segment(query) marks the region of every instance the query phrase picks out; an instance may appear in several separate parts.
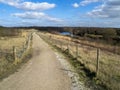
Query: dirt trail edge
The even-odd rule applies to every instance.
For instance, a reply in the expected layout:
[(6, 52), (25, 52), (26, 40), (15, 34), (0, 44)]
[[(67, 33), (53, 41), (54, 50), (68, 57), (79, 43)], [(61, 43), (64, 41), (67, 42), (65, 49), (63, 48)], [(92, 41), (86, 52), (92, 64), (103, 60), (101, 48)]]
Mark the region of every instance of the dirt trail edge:
[(0, 90), (71, 90), (71, 80), (69, 76), (62, 70), (61, 71), (62, 66), (57, 58), (55, 53), (54, 52), (49, 46), (49, 45), (44, 42), (38, 35), (34, 33), (33, 36), (33, 55), (32, 59), (18, 70), (18, 72), (17, 72), (0, 82)]

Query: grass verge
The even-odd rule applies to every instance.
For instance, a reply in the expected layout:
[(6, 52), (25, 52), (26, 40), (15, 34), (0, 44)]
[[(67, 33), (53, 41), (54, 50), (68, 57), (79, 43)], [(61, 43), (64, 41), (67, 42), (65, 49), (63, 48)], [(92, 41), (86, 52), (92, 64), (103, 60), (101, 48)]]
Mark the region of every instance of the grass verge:
[[(81, 45), (79, 45), (78, 52), (78, 59), (74, 58), (76, 57), (76, 49), (77, 44), (76, 43), (72, 43), (68, 42), (68, 40), (65, 41), (64, 39), (62, 40), (58, 40), (60, 39), (55, 36), (51, 36), (55, 38), (52, 38), (50, 41), (50, 36), (46, 34), (40, 34), (41, 38), (42, 38), (48, 43), (52, 43), (52, 45), (54, 44), (57, 49), (61, 51), (61, 53), (65, 54), (65, 55), (71, 63), (77, 70), (76, 70), (79, 74), (80, 72), (80, 77), (84, 77), (83, 78), (88, 86), (91, 86), (92, 84), (92, 82), (95, 86), (96, 87), (102, 87), (106, 90), (120, 90), (120, 83), (119, 62), (120, 64), (119, 60), (120, 56), (116, 54), (109, 52), (108, 52), (104, 50), (100, 50), (99, 59), (99, 72), (96, 79), (96, 76), (95, 78), (96, 66), (96, 61), (97, 55), (96, 51), (97, 49), (92, 47)], [(99, 90), (98, 88), (94, 90)], [(88, 77), (87, 81), (86, 78), (86, 77)], [(68, 50), (65, 49), (69, 49), (69, 53)], [(102, 90), (104, 89), (99, 89)], [(67, 44), (69, 43), (69, 45)], [(111, 72), (112, 70), (112, 74)]]
[[(18, 68), (19, 70), (21, 66), (28, 61), (29, 61), (29, 60), (32, 56), (32, 47), (30, 47), (30, 49), (25, 52), (20, 61), (16, 64), (15, 65), (13, 61), (9, 61), (5, 59), (6, 60), (1, 60), (0, 63), (0, 81), (1, 81), (5, 78), (14, 73), (18, 71)], [(31, 43), (31, 45), (32, 45), (32, 44)]]
[(104, 85), (101, 83), (100, 84), (100, 80), (96, 78), (95, 77), (95, 73), (90, 71), (88, 68), (86, 68), (84, 64), (77, 60), (77, 58), (75, 58), (70, 54), (68, 50), (63, 51), (63, 50), (55, 45), (50, 44), (52, 45), (51, 46), (57, 50), (57, 51), (61, 53), (66, 57), (68, 61), (74, 68), (76, 72), (77, 73), (78, 73), (80, 80), (81, 81), (83, 81), (85, 85), (89, 88), (92, 88), (92, 90), (108, 90), (108, 88)]

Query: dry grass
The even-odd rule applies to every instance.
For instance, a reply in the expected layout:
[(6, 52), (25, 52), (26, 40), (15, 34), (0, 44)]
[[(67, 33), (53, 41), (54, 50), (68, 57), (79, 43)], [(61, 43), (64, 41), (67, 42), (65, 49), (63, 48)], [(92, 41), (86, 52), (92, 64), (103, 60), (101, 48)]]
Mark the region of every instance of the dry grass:
[(93, 41), (95, 40), (88, 40), (84, 38), (83, 40), (83, 38), (77, 39), (74, 38), (74, 39), (70, 37), (60, 35), (50, 34), (52, 33), (47, 33), (45, 34), (53, 37), (51, 38), (55, 38), (60, 40), (71, 41), (78, 43), (81, 43), (82, 44), (91, 46), (100, 48), (104, 50), (111, 51), (109, 52), (114, 52), (120, 54), (120, 47), (118, 46), (114, 46), (109, 44), (105, 44), (96, 42)]
[(115, 54), (103, 51), (101, 51), (100, 58), (100, 66), (99, 79), (100, 77), (104, 84), (107, 84), (108, 87), (112, 88), (112, 90), (120, 90), (120, 55), (115, 55)]
[(26, 38), (24, 37), (13, 37), (11, 38), (9, 37), (4, 40), (0, 40), (0, 49), (4, 50), (5, 49), (12, 49), (13, 46), (19, 47), (17, 46), (22, 46), (26, 40)]
[(22, 28), (22, 34), (19, 36), (17, 36), (13, 37), (15, 36), (11, 37), (6, 37), (8, 36), (4, 37), (0, 37), (0, 50), (4, 50), (3, 51), (7, 49), (12, 49), (14, 45), (15, 46), (18, 47), (22, 47), (24, 44), (28, 36), (32, 31), (33, 33), (33, 30), (23, 30)]
[[(103, 50), (100, 50), (99, 63), (99, 70), (98, 79), (100, 79), (96, 81), (96, 83), (106, 85), (108, 89), (113, 90), (120, 90), (120, 55), (114, 54), (114, 53)], [(97, 49), (89, 46), (84, 46), (86, 45), (79, 44), (78, 47), (78, 60), (85, 65), (85, 67), (91, 71), (92, 72), (96, 72), (96, 66), (97, 60), (96, 62), (97, 54)], [(58, 35), (54, 35), (48, 33), (44, 34), (42, 34), (50, 39), (49, 37), (52, 36), (51, 40), (52, 40), (51, 42), (56, 45), (58, 45), (56, 46), (63, 49), (61, 50), (67, 50), (65, 49), (69, 48), (69, 53), (75, 57), (76, 57), (76, 46), (77, 44), (73, 42), (70, 41), (72, 40), (68, 37)], [(103, 45), (100, 45), (102, 47), (112, 48), (113, 47), (108, 45), (108, 47)], [(91, 42), (87, 42), (85, 41), (86, 43), (91, 44)], [(99, 44), (93, 43), (96, 45), (97, 45)]]
[[(23, 46), (25, 46), (25, 43), (28, 37), (28, 35), (32, 32), (30, 31), (22, 31), (27, 34), (25, 35), (27, 36), (21, 36), (9, 37), (5, 36), (7, 37), (0, 37), (0, 80), (1, 80), (5, 77), (14, 72), (18, 69), (16, 68), (20, 66), (20, 63), (24, 62), (23, 60), (19, 60), (20, 62), (16, 64), (15, 63), (13, 56), (13, 46), (18, 47), (16, 48), (17, 52), (16, 54), (21, 53), (19, 54), (23, 53), (21, 51), (23, 50)], [(23, 59), (27, 57), (31, 54), (31, 50), (30, 52), (26, 52), (22, 55), (24, 56), (21, 56), (21, 59)], [(29, 51), (28, 49), (27, 51)]]

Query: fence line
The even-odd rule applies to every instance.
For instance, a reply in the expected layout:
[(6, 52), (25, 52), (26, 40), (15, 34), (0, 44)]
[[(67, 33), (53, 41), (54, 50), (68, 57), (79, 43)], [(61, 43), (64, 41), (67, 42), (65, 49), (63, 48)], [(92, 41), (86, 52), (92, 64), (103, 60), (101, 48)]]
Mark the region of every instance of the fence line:
[(26, 53), (28, 49), (29, 50), (32, 40), (32, 32), (27, 38), (22, 47), (20, 47), (12, 46), (14, 47), (10, 50), (4, 50), (6, 51), (0, 50), (0, 56), (1, 58), (5, 58), (6, 60), (14, 62), (16, 65), (18, 61), (19, 62), (22, 58), (25, 53), (25, 51)]
[[(91, 72), (95, 72), (97, 77), (101, 80), (103, 84), (104, 84), (108, 87), (109, 87), (113, 90), (119, 90), (120, 88), (120, 71), (119, 73), (120, 67), (120, 62), (119, 58), (120, 60), (120, 55), (115, 54), (95, 47), (93, 47), (86, 45), (78, 43), (76, 43), (71, 40), (67, 41), (67, 40), (56, 39), (55, 37), (51, 37), (51, 35), (47, 35), (47, 34), (40, 33), (40, 37), (43, 39), (47, 42), (58, 47), (62, 50), (64, 51), (68, 50), (68, 53), (74, 57), (79, 61), (84, 64), (86, 68), (88, 68)], [(111, 72), (112, 69), (112, 74)]]
[(14, 57), (18, 57), (17, 58), (18, 62), (17, 60), (18, 63), (20, 59), (21, 61), (21, 59), (25, 53), (29, 50), (32, 40), (32, 32), (28, 37), (25, 43), (20, 50), (17, 51), (17, 54), (15, 54), (16, 56)]
[(99, 73), (99, 56), (100, 50), (101, 49), (97, 48), (97, 59), (96, 70), (96, 74), (98, 77)]

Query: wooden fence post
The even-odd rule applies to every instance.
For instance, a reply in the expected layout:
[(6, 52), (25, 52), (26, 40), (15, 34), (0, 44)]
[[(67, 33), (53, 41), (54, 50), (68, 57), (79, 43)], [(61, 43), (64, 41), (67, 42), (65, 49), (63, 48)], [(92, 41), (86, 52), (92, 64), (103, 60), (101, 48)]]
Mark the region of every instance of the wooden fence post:
[(26, 50), (26, 49), (24, 45), (23, 46), (23, 54)]
[(15, 62), (17, 58), (16, 55), (16, 48), (17, 47), (13, 46), (13, 54), (14, 60)]
[(56, 39), (56, 46), (59, 47), (59, 43)]
[(61, 43), (61, 51), (62, 49), (62, 41)]
[(67, 44), (67, 49), (69, 54), (69, 41)]
[(100, 50), (101, 49), (97, 48), (97, 58), (96, 71), (96, 76), (98, 76), (99, 72), (99, 56)]
[(54, 43), (55, 43), (55, 46), (57, 46), (57, 44), (56, 39)]
[(78, 43), (76, 46), (76, 60), (78, 57), (78, 53), (79, 55), (78, 50)]
[(53, 38), (53, 43), (51, 44), (55, 45), (55, 42)]
[(50, 44), (52, 44), (52, 36), (50, 36)]
[(53, 39), (51, 39), (51, 43), (53, 46)]
[(28, 37), (27, 44), (27, 51), (30, 47), (30, 37)]

